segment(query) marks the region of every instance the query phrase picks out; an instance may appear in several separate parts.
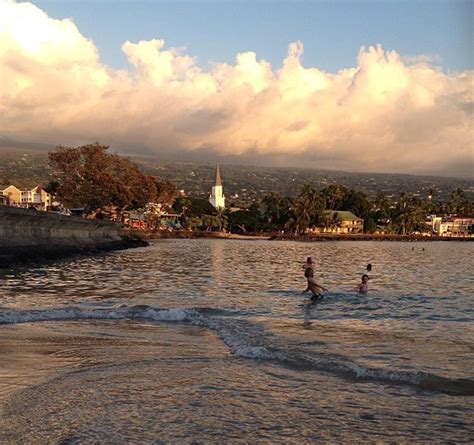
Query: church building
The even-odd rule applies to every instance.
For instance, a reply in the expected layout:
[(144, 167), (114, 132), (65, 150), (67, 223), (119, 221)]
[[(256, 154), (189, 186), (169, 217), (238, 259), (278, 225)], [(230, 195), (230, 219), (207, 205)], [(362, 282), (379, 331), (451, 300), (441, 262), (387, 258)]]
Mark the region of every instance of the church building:
[(217, 164), (216, 166), (214, 186), (212, 187), (212, 191), (210, 196), (209, 201), (213, 207), (217, 208), (225, 208), (225, 198), (223, 192), (223, 188), (220, 174), (219, 165)]

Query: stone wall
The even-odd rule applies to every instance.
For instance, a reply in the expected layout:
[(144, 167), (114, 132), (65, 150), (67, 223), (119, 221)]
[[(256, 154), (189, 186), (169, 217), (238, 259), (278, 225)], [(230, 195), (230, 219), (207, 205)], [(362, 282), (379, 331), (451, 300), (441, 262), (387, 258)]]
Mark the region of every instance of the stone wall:
[(81, 254), (97, 252), (103, 250), (110, 250), (147, 245), (144, 242), (134, 237), (119, 225), (113, 222), (104, 220), (88, 220), (84, 218), (12, 207), (0, 205), (0, 267), (8, 267), (14, 263), (61, 257), (77, 253)]

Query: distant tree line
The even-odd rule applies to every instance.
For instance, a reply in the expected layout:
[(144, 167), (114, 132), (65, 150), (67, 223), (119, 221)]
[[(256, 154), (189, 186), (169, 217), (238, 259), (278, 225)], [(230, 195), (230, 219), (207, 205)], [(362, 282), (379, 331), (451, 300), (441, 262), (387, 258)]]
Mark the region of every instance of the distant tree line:
[(329, 213), (325, 210), (349, 211), (364, 220), (364, 231), (369, 233), (381, 229), (389, 233), (406, 234), (424, 230), (426, 218), (429, 214), (474, 217), (474, 206), (463, 190), (459, 189), (452, 192), (449, 200), (438, 200), (433, 189), (428, 191), (426, 197), (415, 196), (402, 192), (395, 200), (381, 192), (372, 198), (364, 192), (333, 184), (318, 191), (308, 183), (302, 186), (297, 196), (289, 198), (277, 192), (268, 193), (245, 209), (232, 212), (222, 209), (215, 209), (206, 199), (180, 196), (175, 185), (169, 181), (157, 181), (153, 176), (144, 174), (136, 164), (130, 160), (108, 152), (108, 146), (97, 143), (76, 147), (59, 146), (56, 151), (49, 153), (49, 163), (52, 173), (52, 179), (47, 188), (52, 193), (68, 208), (81, 208), (87, 217), (116, 217), (129, 210), (144, 209), (149, 202), (161, 203), (163, 207), (180, 214), (182, 227), (194, 230), (221, 230), (228, 229), (234, 232), (289, 232), (303, 235), (309, 228), (336, 226), (335, 213)]
[[(463, 190), (459, 189), (452, 192), (449, 201), (437, 201), (433, 189), (424, 197), (416, 197), (403, 192), (394, 200), (382, 192), (371, 198), (363, 192), (336, 185), (332, 185), (317, 191), (309, 185), (304, 185), (296, 197), (285, 197), (281, 194), (274, 192), (267, 194), (259, 201), (254, 203), (247, 208), (231, 212), (223, 209), (214, 209), (207, 199), (178, 196), (173, 205), (173, 209), (182, 215), (182, 225), (188, 229), (213, 230), (228, 229), (233, 232), (245, 233), (266, 232), (286, 232), (303, 235), (308, 229), (315, 227), (337, 227), (337, 211), (349, 211), (364, 220), (364, 232), (372, 233), (378, 230), (396, 234), (407, 234), (426, 231), (426, 219), (429, 214), (446, 215), (457, 215), (474, 218), (474, 205), (467, 198)], [(325, 212), (333, 209), (335, 212)]]
[(298, 234), (302, 234), (312, 227), (329, 227), (335, 225), (336, 221), (330, 219), (338, 214), (325, 212), (326, 210), (349, 211), (364, 220), (364, 232), (370, 233), (382, 229), (388, 233), (407, 234), (424, 230), (426, 226), (426, 219), (428, 214), (447, 215), (458, 215), (468, 217), (474, 217), (474, 204), (468, 200), (464, 191), (460, 189), (453, 191), (449, 201), (437, 201), (432, 189), (426, 197), (418, 197), (402, 192), (396, 201), (389, 197), (384, 192), (379, 193), (372, 199), (363, 192), (336, 185), (332, 185), (321, 190), (316, 190), (309, 185), (304, 185), (296, 197), (285, 197), (278, 193), (270, 193), (264, 196), (261, 201), (253, 204), (247, 209), (228, 214), (229, 230), (243, 232), (265, 232), (286, 231)]

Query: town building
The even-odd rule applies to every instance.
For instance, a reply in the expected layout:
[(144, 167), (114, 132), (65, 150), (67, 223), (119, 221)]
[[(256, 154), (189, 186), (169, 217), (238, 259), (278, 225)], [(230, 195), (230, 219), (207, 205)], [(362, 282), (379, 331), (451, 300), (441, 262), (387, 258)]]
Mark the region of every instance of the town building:
[(51, 206), (52, 198), (50, 194), (48, 193), (39, 185), (30, 190), (21, 190), (13, 185), (11, 185), (0, 191), (0, 194), (4, 196), (8, 199), (9, 205), (19, 207), (30, 208), (34, 208), (45, 211)]
[(11, 185), (6, 188), (0, 191), (2, 195), (7, 197), (9, 201), (9, 205), (18, 207), (21, 205), (22, 199), (21, 200), (22, 195), (21, 190), (14, 186), (15, 185)]
[(219, 166), (217, 163), (215, 174), (215, 179), (211, 194), (209, 198), (209, 201), (213, 207), (217, 209), (221, 208), (221, 209), (225, 208), (225, 197), (223, 193), (223, 189)]
[(431, 226), (432, 234), (445, 237), (470, 237), (474, 236), (474, 218), (456, 217), (442, 217), (434, 215), (431, 215), (427, 224)]
[(319, 233), (348, 233), (346, 234), (363, 233), (364, 220), (358, 217), (349, 211), (335, 210), (325, 210), (323, 213), (324, 226), (311, 229), (312, 232)]

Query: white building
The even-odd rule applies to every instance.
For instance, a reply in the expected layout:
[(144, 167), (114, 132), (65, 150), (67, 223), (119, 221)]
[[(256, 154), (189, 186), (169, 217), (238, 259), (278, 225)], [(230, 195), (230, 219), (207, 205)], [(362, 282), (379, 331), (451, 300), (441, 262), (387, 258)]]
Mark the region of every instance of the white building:
[(44, 190), (40, 185), (30, 190), (22, 190), (10, 184), (6, 189), (0, 190), (0, 194), (8, 198), (9, 205), (13, 206), (29, 208), (33, 207), (45, 211), (51, 206), (52, 196)]
[(431, 215), (430, 220), (428, 222), (431, 226), (433, 234), (440, 236), (453, 237), (472, 237), (474, 234), (474, 218), (452, 217), (438, 217), (435, 215)]
[(220, 173), (219, 166), (217, 163), (215, 174), (215, 180), (210, 197), (209, 196), (209, 201), (213, 207), (217, 209), (221, 208), (225, 208), (225, 198), (223, 192), (223, 188)]

